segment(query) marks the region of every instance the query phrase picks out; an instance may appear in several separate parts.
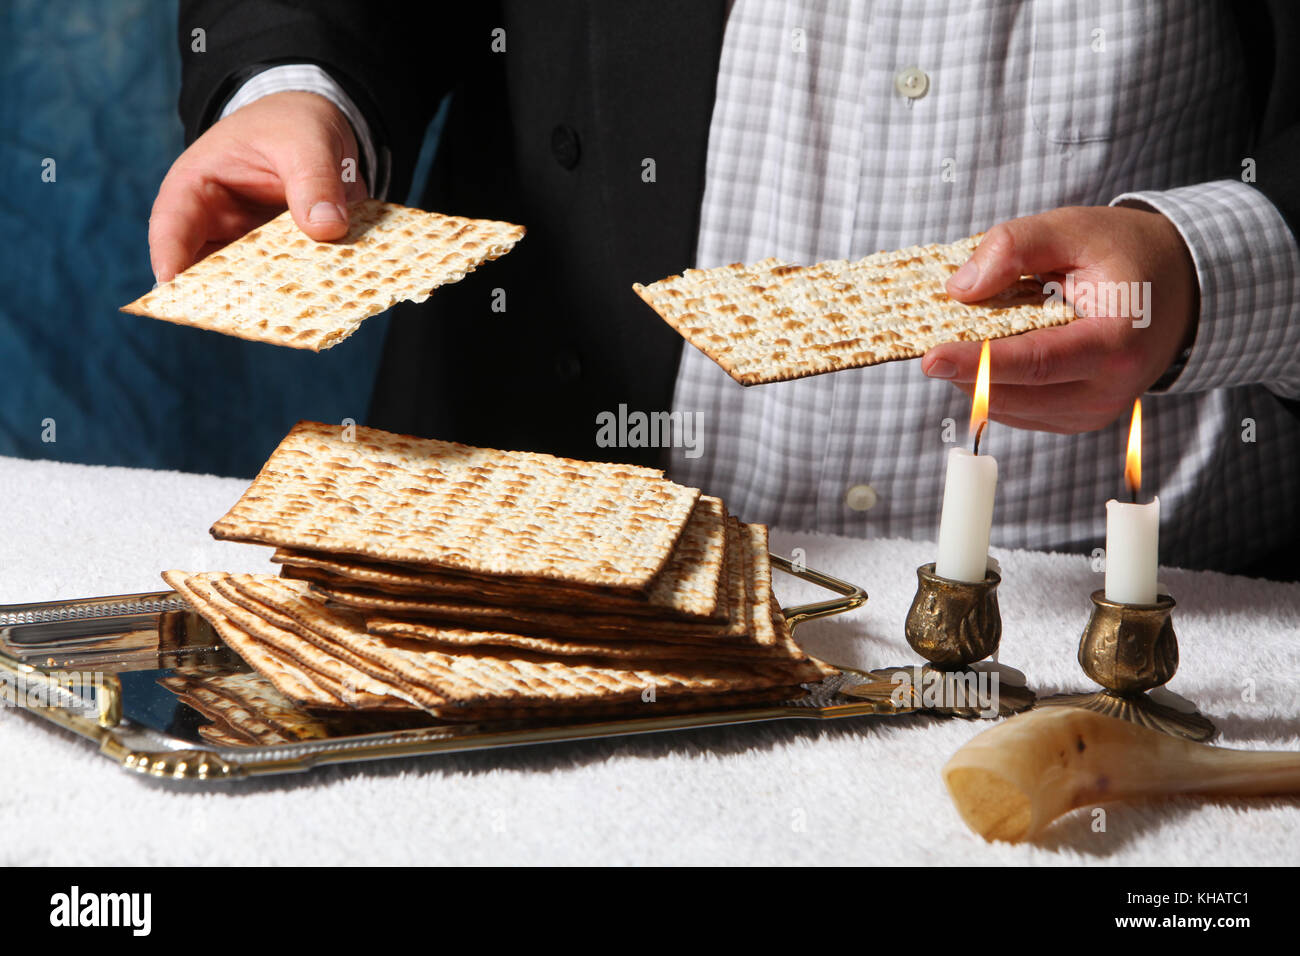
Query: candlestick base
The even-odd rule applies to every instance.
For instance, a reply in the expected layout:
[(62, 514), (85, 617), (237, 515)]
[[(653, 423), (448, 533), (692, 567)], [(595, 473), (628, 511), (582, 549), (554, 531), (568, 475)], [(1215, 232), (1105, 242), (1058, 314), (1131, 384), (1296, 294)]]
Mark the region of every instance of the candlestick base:
[(1061, 694), (1039, 699), (1038, 706), (1070, 706), (1092, 711), (1138, 724), (1167, 734), (1201, 742), (1212, 739), (1218, 731), (1211, 721), (1198, 712), (1183, 712), (1159, 703), (1144, 693), (1122, 695), (1106, 690), (1093, 693)]
[(886, 667), (870, 671), (871, 682), (844, 688), (842, 693), (882, 704), (887, 701), (897, 713), (924, 712), (953, 717), (989, 719), (1008, 716), (1032, 708), (1037, 696), (1027, 687), (998, 681), (994, 684), (991, 675), (997, 671), (969, 669), (948, 670), (928, 665)]
[(1037, 698), (1029, 688), (995, 681), (991, 672), (969, 666), (997, 652), (1001, 635), (1001, 620), (996, 591), (1001, 575), (990, 569), (982, 582), (963, 582), (937, 576), (933, 562), (917, 568), (918, 587), (905, 623), (907, 643), (930, 664), (907, 667), (888, 667), (870, 671), (873, 681), (844, 690), (848, 694), (877, 701), (889, 701), (898, 711), (925, 711), (947, 716), (994, 718), (1030, 708)]
[(1170, 614), (1176, 602), (1167, 594), (1158, 595), (1156, 603), (1149, 605), (1124, 604), (1107, 600), (1103, 589), (1092, 593), (1094, 608), (1080, 640), (1078, 658), (1083, 671), (1105, 689), (1095, 693), (1054, 695), (1038, 702), (1044, 706), (1075, 706), (1133, 722), (1173, 735), (1199, 741), (1211, 739), (1217, 731), (1212, 722), (1197, 712), (1182, 712), (1151, 699), (1146, 692), (1165, 683), (1175, 674), (1180, 659)]

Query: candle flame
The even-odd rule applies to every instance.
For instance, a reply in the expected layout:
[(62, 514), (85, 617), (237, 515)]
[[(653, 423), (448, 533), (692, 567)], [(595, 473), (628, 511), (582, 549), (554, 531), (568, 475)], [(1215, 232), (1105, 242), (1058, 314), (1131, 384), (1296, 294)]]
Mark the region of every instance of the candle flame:
[(975, 391), (972, 405), (970, 421), (970, 432), (973, 437), (979, 432), (980, 426), (987, 421), (989, 396), (990, 342), (985, 340), (982, 347)]
[(1141, 488), (1141, 460), (1142, 426), (1141, 404), (1139, 398), (1134, 401), (1127, 451), (1125, 473), (1125, 480), (1128, 488), (1135, 497)]

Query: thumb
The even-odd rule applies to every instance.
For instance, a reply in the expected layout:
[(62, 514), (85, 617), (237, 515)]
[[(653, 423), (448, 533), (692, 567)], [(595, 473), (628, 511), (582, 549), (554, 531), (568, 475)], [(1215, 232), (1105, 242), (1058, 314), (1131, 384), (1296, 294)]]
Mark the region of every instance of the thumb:
[(960, 301), (973, 302), (989, 298), (1012, 284), (1022, 275), (1067, 272), (1076, 266), (1081, 244), (1078, 231), (1069, 227), (1068, 211), (1064, 209), (1008, 221), (997, 225), (988, 231), (968, 261), (948, 279), (947, 294)]
[(342, 171), (343, 144), (324, 127), (313, 131), (300, 131), (300, 135), (270, 157), (284, 187), (286, 203), (295, 222), (306, 235), (317, 241), (328, 241), (342, 238), (348, 232), (348, 210)]

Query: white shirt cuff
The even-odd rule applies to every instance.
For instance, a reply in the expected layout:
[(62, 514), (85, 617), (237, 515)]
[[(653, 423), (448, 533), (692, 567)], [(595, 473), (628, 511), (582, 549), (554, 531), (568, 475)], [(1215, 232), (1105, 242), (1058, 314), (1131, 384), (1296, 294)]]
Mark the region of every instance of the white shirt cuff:
[(386, 170), (380, 168), (370, 128), (363, 115), (342, 87), (322, 68), (313, 64), (289, 64), (272, 67), (253, 76), (238, 89), (224, 107), (219, 118), (223, 118), (246, 105), (271, 94), (290, 91), (305, 91), (321, 95), (335, 105), (345, 116), (351, 125), (369, 175), (367, 185), (369, 194), (373, 197), (383, 199), (387, 186)]

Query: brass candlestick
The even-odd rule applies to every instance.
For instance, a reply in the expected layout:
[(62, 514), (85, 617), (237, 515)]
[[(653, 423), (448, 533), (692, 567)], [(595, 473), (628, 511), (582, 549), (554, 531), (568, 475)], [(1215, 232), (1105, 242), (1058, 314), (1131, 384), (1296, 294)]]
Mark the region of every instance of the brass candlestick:
[(987, 568), (983, 582), (967, 583), (941, 577), (935, 573), (935, 563), (930, 563), (917, 568), (918, 586), (905, 623), (905, 634), (909, 644), (917, 653), (940, 668), (958, 669), (989, 656), (996, 651), (1000, 643), (1002, 626), (996, 591), (1001, 579), (996, 571)]
[(905, 634), (910, 646), (930, 663), (920, 666), (883, 668), (869, 672), (876, 681), (845, 691), (860, 697), (901, 702), (900, 709), (928, 711), (952, 716), (973, 717), (1006, 716), (1033, 706), (1035, 695), (1027, 687), (998, 683), (996, 700), (992, 702), (979, 685), (988, 678), (970, 666), (998, 651), (1002, 627), (996, 591), (1001, 579), (999, 573), (989, 568), (982, 582), (967, 583), (938, 576), (932, 563), (917, 568), (918, 587), (905, 622)]
[(1167, 683), (1176, 671), (1180, 657), (1170, 615), (1176, 602), (1167, 594), (1159, 594), (1154, 605), (1125, 604), (1108, 600), (1103, 589), (1091, 593), (1094, 608), (1080, 640), (1078, 659), (1085, 673), (1104, 688), (1100, 692), (1056, 695), (1038, 702), (1045, 706), (1075, 706), (1133, 722), (1176, 736), (1204, 742), (1217, 733), (1213, 723), (1198, 712), (1184, 712), (1153, 700), (1146, 692)]

